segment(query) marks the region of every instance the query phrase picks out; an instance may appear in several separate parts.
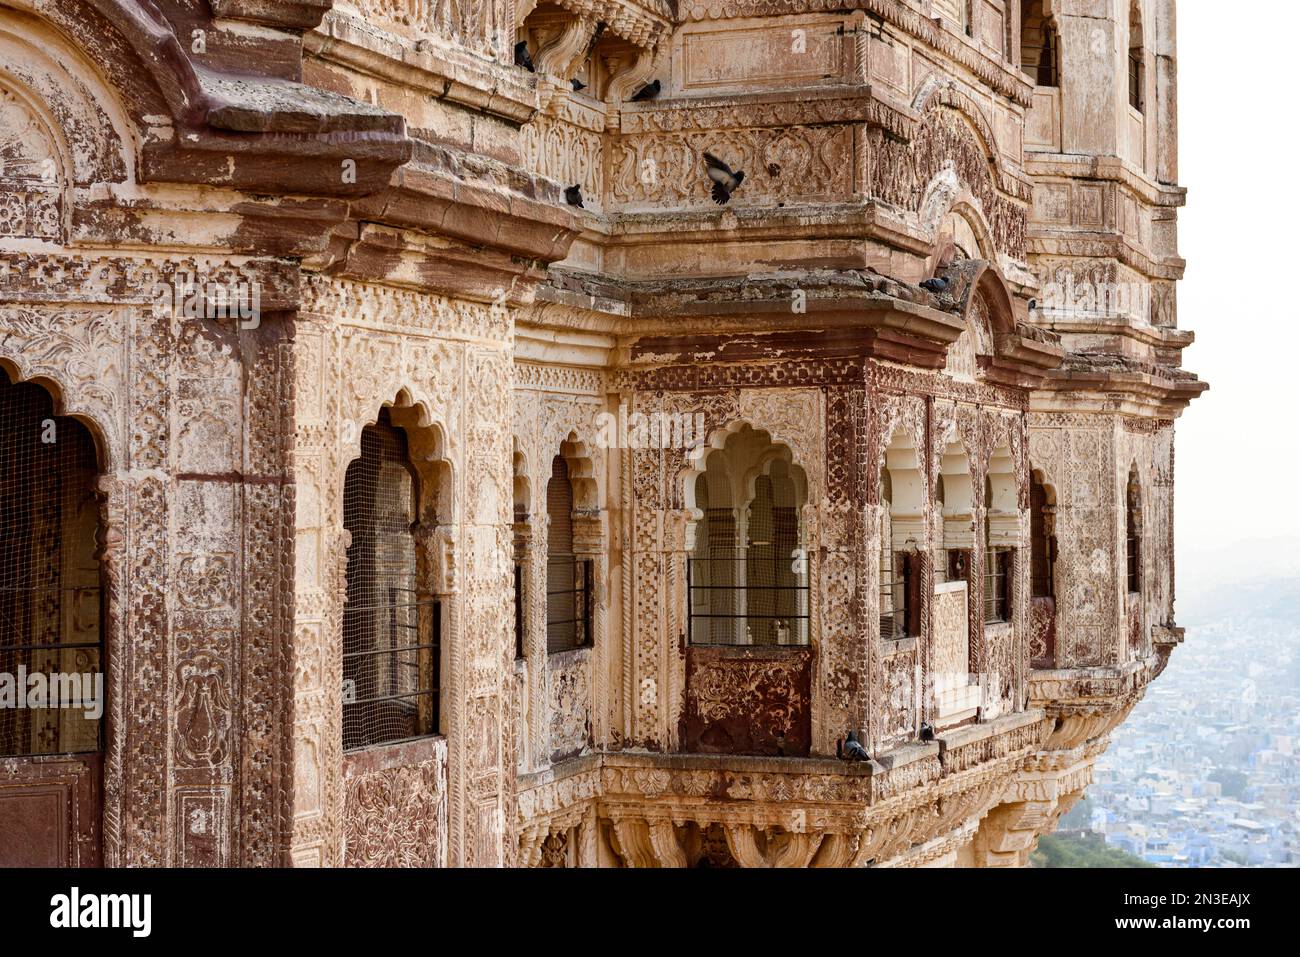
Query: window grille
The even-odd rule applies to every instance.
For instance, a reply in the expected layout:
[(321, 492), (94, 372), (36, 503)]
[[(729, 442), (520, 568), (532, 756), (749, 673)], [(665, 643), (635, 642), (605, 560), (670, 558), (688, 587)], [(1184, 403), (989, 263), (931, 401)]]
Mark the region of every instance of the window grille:
[(1130, 473), (1126, 494), (1126, 556), (1127, 588), (1130, 593), (1141, 592), (1140, 486), (1135, 468)]
[(1036, 73), (1036, 85), (1044, 87), (1057, 87), (1059, 82), (1059, 41), (1054, 26), (1050, 23), (1045, 23), (1042, 28), (1042, 44), (1040, 50)]
[(31, 685), (19, 675), (61, 676), (46, 687), (55, 689), (54, 708), (0, 708), (0, 756), (15, 756), (100, 751), (102, 719), (85, 717), (104, 689), (101, 569), (98, 559), (99, 513), (95, 490), (97, 465), (94, 441), (77, 420), (53, 414), (53, 400), (45, 390), (31, 383), (14, 383), (0, 370), (0, 512), (4, 528), (0, 540), (0, 672), (10, 676), (17, 693), (25, 694)]
[(760, 475), (755, 483), (755, 496), (747, 515), (747, 545), (738, 545), (735, 515), (730, 508), (706, 508), (703, 526), (696, 531), (704, 539), (705, 557), (688, 558), (688, 585), (690, 594), (689, 639), (693, 644), (717, 644), (790, 645), (807, 643), (808, 604), (805, 559), (800, 547), (797, 509), (791, 505), (776, 505), (770, 476)]
[(1128, 62), (1129, 100), (1130, 105), (1139, 112), (1143, 112), (1142, 91), (1143, 61), (1141, 49), (1130, 49)]
[(1055, 537), (1048, 532), (1048, 509), (1046, 489), (1032, 472), (1030, 482), (1031, 570), (1031, 595), (1036, 598), (1055, 598), (1054, 568), (1056, 543)]
[(552, 476), (547, 485), (547, 506), (549, 519), (547, 553), (547, 654), (553, 654), (589, 645), (592, 639), (592, 559), (576, 556), (573, 550), (573, 489), (566, 460), (559, 455), (553, 459)]
[(417, 586), (415, 528), (419, 480), (410, 466), (405, 433), (393, 426), (385, 408), (377, 424), (362, 430), (361, 455), (347, 469), (344, 496), (344, 526), (352, 535), (347, 554), (347, 594), (343, 618), (343, 747), (351, 750), (434, 734), (438, 732), (441, 605), (436, 599), (423, 595)]
[(1144, 74), (1144, 53), (1143, 30), (1140, 13), (1137, 3), (1133, 2), (1130, 7), (1128, 66), (1129, 103), (1135, 110), (1142, 112), (1144, 108), (1143, 98)]
[(521, 563), (514, 562), (514, 604), (515, 656), (517, 660), (525, 657), (524, 648), (524, 609), (525, 605), (523, 593), (523, 567)]
[(1010, 583), (1012, 549), (1000, 548), (989, 548), (985, 554), (984, 595), (984, 619), (986, 623), (998, 623), (1010, 621), (1010, 600), (1011, 596)]
[(913, 556), (905, 553), (895, 553), (889, 547), (882, 551), (880, 599), (880, 637), (886, 640), (897, 640), (914, 636), (919, 633), (919, 622), (915, 619), (919, 610), (916, 591), (918, 577)]

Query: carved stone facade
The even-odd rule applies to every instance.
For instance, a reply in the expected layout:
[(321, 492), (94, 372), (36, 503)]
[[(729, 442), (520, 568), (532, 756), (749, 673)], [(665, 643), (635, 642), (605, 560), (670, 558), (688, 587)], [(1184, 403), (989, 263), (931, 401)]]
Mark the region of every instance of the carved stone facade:
[[(1086, 788), (1097, 756), (1182, 638), (1173, 616), (1173, 421), (1205, 386), (1178, 365), (1192, 334), (1177, 328), (1174, 1), (726, 0), (469, 0), (211, 0), (0, 0), (0, 366), (12, 382), (34, 382), (92, 432), (98, 451), (107, 715), (100, 751), (59, 759), (0, 753), (0, 828), (57, 820), (59, 846), (0, 841), (0, 853), (51, 864), (385, 866), (1016, 866)], [(418, 499), (410, 533), (420, 602), (436, 609), (435, 734), (345, 751), (348, 473), (381, 415), (403, 434)], [(1020, 27), (1047, 15), (1061, 40), (1057, 86), (1034, 86)], [(555, 541), (562, 530), (571, 585), (576, 642), (556, 641)], [(725, 206), (711, 202), (705, 152), (746, 173)], [(737, 441), (755, 453), (722, 494), (709, 472)], [(1126, 98), (1133, 2), (1143, 27), (1136, 99)], [(729, 644), (710, 643), (709, 617), (735, 619)], [(871, 760), (838, 761), (851, 731)]]

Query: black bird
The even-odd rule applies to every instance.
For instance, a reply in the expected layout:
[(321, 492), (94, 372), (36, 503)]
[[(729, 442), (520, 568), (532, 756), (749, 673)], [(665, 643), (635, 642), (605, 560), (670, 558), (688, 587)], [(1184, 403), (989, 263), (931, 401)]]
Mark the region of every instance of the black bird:
[(924, 280), (919, 284), (921, 288), (936, 294), (944, 291), (949, 286), (949, 282), (948, 278), (937, 277)]
[(704, 151), (703, 158), (707, 168), (707, 174), (713, 182), (711, 193), (714, 201), (720, 205), (727, 203), (731, 197), (732, 193), (740, 186), (745, 176), (744, 171), (734, 171), (726, 164), (710, 153)]
[(580, 184), (565, 188), (565, 199), (568, 204), (580, 208), (585, 208), (580, 189)]
[(650, 83), (644, 86), (633, 95), (630, 99), (631, 102), (650, 100), (655, 98), (659, 94), (661, 87), (660, 80), (657, 79)]
[(850, 730), (847, 734), (843, 749), (843, 756), (844, 760), (857, 761), (870, 760), (870, 756), (866, 750), (859, 741), (854, 731)]
[(922, 723), (920, 727), (920, 740), (928, 742), (934, 740), (935, 736), (932, 726), (928, 723)]
[(1028, 305), (1028, 309), (1031, 313), (1037, 310), (1038, 303), (1036, 299), (1030, 299)]
[(577, 92), (583, 90), (587, 85), (576, 77), (574, 77), (570, 80), (573, 91)]
[(530, 72), (536, 72), (531, 58), (526, 40), (521, 40), (515, 44), (514, 51), (514, 64), (523, 68)]

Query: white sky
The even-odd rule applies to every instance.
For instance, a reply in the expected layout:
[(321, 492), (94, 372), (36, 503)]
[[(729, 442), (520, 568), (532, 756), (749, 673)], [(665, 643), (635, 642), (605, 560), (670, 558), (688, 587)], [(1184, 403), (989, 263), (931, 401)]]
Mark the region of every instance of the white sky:
[[(1179, 591), (1221, 568), (1225, 576), (1270, 574), (1287, 565), (1291, 574), (1300, 573), (1300, 513), (1289, 495), (1300, 460), (1294, 411), (1300, 400), (1300, 301), (1293, 290), (1300, 273), (1291, 232), (1298, 220), (1295, 111), (1290, 99), (1292, 72), (1300, 59), (1300, 4), (1289, 0), (1260, 0), (1232, 9), (1208, 0), (1185, 0), (1177, 5), (1181, 184), (1188, 188), (1187, 206), (1179, 213), (1179, 245), (1189, 267), (1179, 290), (1179, 325), (1193, 330), (1197, 340), (1184, 354), (1184, 364), (1212, 386), (1177, 423), (1175, 486)], [(1243, 47), (1231, 39), (1248, 20), (1249, 43)]]

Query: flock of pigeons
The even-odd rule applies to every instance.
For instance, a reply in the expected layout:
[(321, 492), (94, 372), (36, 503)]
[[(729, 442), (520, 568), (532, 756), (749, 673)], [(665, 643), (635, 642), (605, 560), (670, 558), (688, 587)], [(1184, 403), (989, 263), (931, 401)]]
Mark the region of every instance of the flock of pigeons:
[[(719, 205), (725, 205), (743, 182), (746, 174), (743, 170), (734, 170), (725, 162), (709, 152), (703, 152), (702, 157), (705, 167), (705, 173), (711, 184), (710, 193), (713, 201)], [(530, 72), (536, 72), (526, 40), (520, 40), (514, 46), (514, 64)], [(661, 81), (656, 79), (641, 88), (630, 98), (630, 102), (641, 102), (655, 99), (661, 91)], [(565, 199), (569, 205), (585, 209), (580, 184), (576, 184), (565, 189)], [(921, 287), (936, 294), (942, 293), (951, 283), (947, 278), (932, 278), (919, 283)], [(573, 91), (582, 91), (587, 85), (574, 76), (570, 81)], [(593, 46), (603, 31), (605, 24), (601, 23), (597, 27), (589, 47)], [(849, 744), (857, 743), (850, 732)]]
[[(848, 761), (865, 761), (870, 760), (870, 755), (853, 730), (849, 730), (845, 738), (836, 742), (837, 758)], [(929, 723), (922, 723), (920, 727), (920, 740), (927, 742), (935, 740), (934, 730)]]

